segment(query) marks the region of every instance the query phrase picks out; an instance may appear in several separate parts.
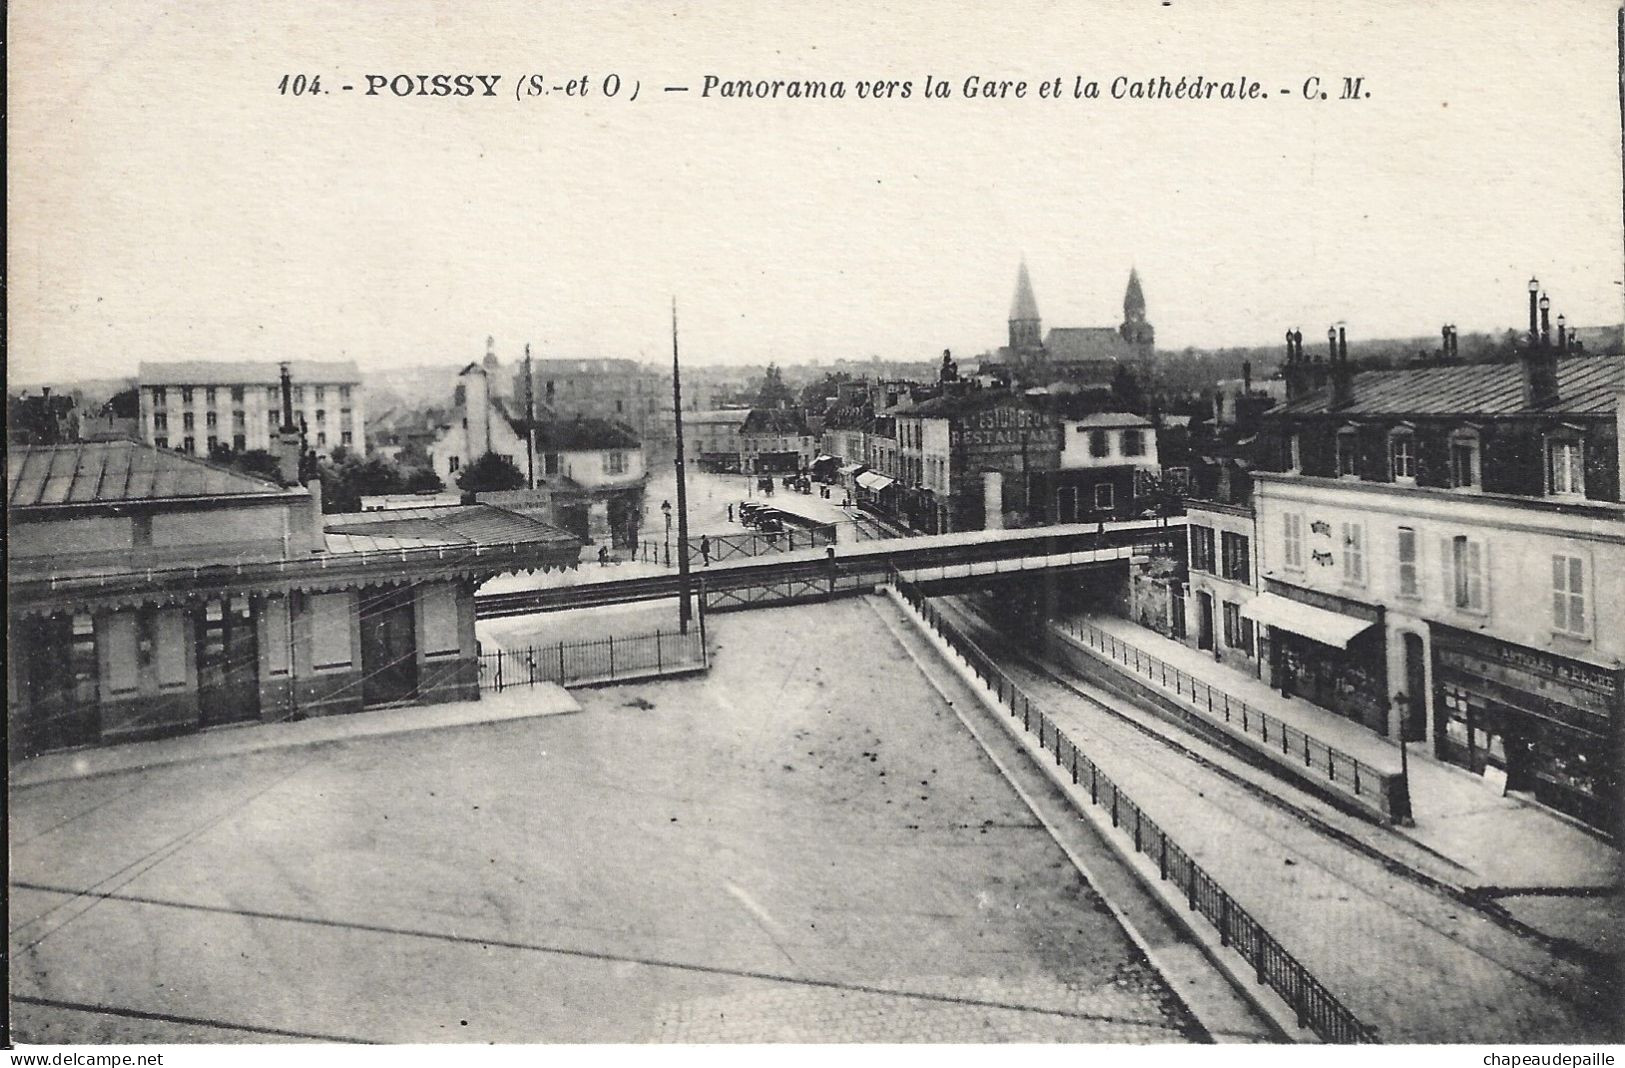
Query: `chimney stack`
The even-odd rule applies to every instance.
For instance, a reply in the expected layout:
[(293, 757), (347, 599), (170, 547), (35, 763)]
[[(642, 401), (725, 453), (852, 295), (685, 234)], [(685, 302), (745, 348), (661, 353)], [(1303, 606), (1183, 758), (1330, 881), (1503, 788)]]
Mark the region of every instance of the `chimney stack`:
[(1251, 365), (1249, 360), (1244, 360), (1242, 365), (1243, 383), (1243, 396), (1250, 396), (1252, 390), (1252, 384)]
[(1538, 279), (1531, 278), (1529, 285), (1530, 309), (1530, 340), (1520, 356), (1524, 405), (1533, 408), (1546, 407), (1558, 401), (1558, 386), (1557, 375), (1558, 351), (1550, 345), (1549, 324), (1550, 297), (1539, 293)]
[(282, 419), (278, 434), (278, 473), (281, 483), (286, 486), (301, 485), (302, 454), (300, 433), (293, 421), (292, 396), (290, 365), (284, 361), (280, 366), (280, 379)]
[(1340, 409), (1348, 406), (1353, 401), (1353, 372), (1347, 360), (1346, 328), (1340, 324), (1328, 330), (1328, 335), (1331, 345), (1333, 359), (1330, 371), (1328, 405), (1329, 409)]
[(1531, 348), (1538, 344), (1539, 338), (1537, 319), (1537, 305), (1539, 289), (1539, 283), (1537, 278), (1532, 276), (1528, 284), (1529, 304), (1529, 344)]
[(1568, 352), (1568, 337), (1566, 329), (1566, 318), (1561, 312), (1557, 318), (1558, 330), (1558, 348), (1560, 354)]
[(1540, 343), (1542, 347), (1550, 347), (1550, 324), (1549, 311), (1551, 302), (1548, 294), (1542, 293), (1538, 303), (1540, 314), (1540, 330), (1541, 338)]

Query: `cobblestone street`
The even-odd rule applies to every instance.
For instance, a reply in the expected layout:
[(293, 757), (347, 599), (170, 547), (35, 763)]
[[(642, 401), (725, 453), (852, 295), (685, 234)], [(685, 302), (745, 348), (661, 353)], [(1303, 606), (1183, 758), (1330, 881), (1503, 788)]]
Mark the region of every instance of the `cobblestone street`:
[(708, 678), (575, 692), (583, 713), (325, 744), (26, 788), (13, 797), (12, 972), (19, 1035), (30, 1041), (263, 1041), (280, 1037), (404, 1041), (1183, 1041), (1204, 1037), (1182, 1004), (915, 668), (897, 660), (890, 635), (864, 602), (736, 614), (714, 621), (715, 667)]

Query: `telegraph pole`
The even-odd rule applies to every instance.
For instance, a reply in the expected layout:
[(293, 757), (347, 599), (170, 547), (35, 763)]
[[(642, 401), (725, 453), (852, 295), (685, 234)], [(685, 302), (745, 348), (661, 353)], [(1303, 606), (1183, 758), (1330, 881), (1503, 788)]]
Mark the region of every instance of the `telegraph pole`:
[(536, 486), (535, 471), (534, 406), (533, 372), (530, 345), (527, 341), (525, 348), (525, 416), (527, 442), (528, 488), (534, 490)]
[(686, 481), (678, 345), (677, 307), (674, 295), (672, 303), (673, 393), (676, 456), (674, 463), (677, 483), (678, 565), (680, 592), (679, 615), (680, 633), (687, 634), (692, 611), (688, 545), (688, 522), (686, 502)]

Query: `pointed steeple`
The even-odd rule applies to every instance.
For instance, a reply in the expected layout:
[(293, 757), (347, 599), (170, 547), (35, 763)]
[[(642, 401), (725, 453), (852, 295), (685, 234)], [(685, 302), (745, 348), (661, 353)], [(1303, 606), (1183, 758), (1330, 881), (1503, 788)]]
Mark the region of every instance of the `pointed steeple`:
[(1019, 267), (1016, 287), (1009, 315), (1010, 321), (1029, 320), (1039, 320), (1040, 316), (1030, 280), (1027, 266), (1023, 258)]
[(1146, 303), (1137, 271), (1132, 266), (1123, 302), (1125, 319), (1129, 321), (1143, 320), (1146, 312)]
[(1019, 267), (1016, 289), (1013, 298), (1008, 321), (1010, 350), (1018, 353), (1042, 350), (1041, 319), (1024, 258)]

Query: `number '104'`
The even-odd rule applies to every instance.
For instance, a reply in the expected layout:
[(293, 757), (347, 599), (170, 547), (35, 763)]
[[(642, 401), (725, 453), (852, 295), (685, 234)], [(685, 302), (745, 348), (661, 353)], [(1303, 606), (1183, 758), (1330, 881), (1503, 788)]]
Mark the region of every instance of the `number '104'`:
[(319, 75), (307, 76), (303, 74), (293, 75), (284, 75), (278, 83), (278, 87), (280, 95), (301, 95), (318, 94), (322, 92)]

